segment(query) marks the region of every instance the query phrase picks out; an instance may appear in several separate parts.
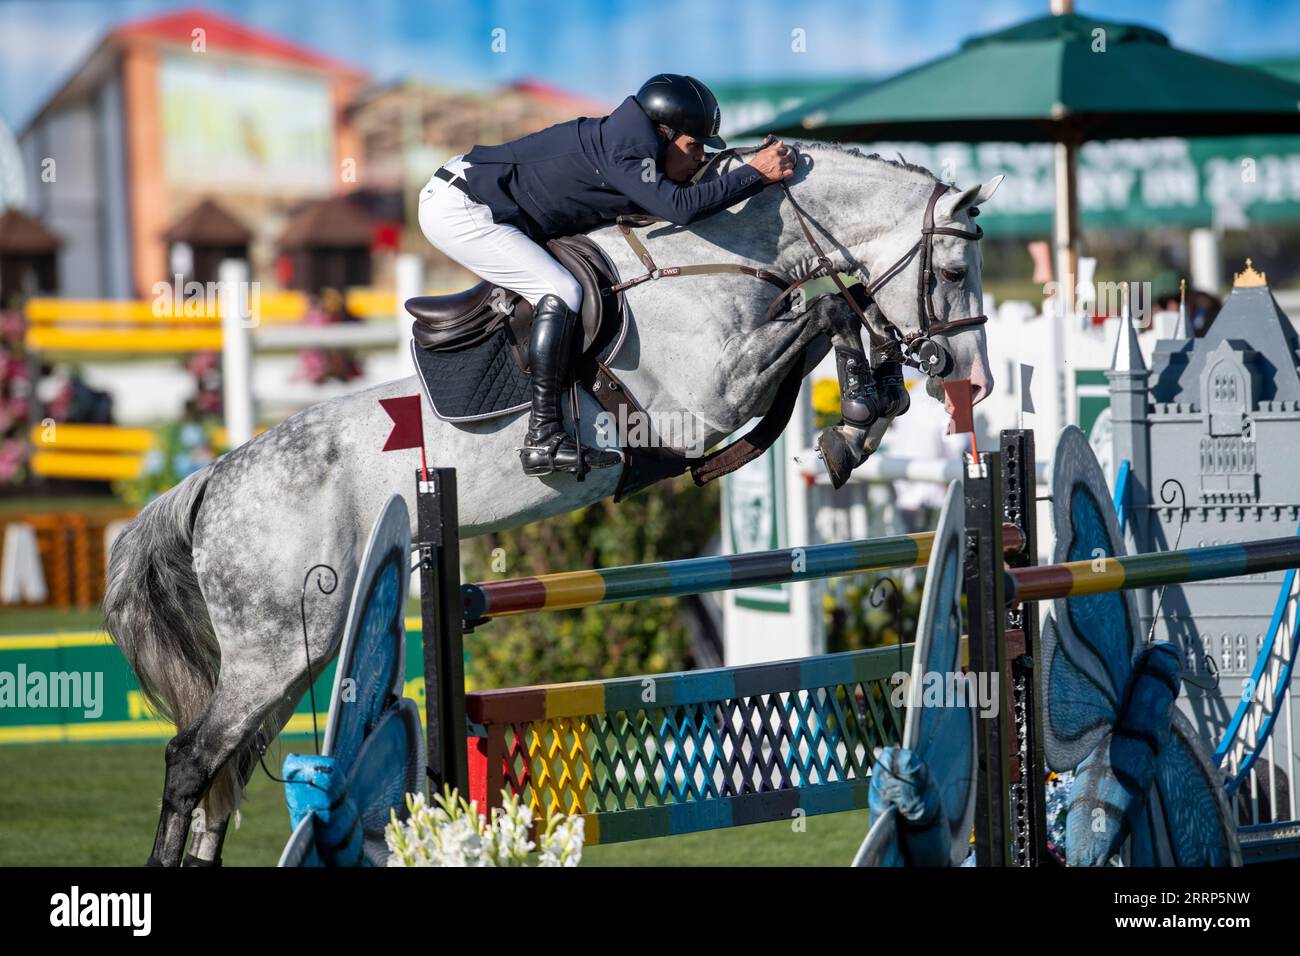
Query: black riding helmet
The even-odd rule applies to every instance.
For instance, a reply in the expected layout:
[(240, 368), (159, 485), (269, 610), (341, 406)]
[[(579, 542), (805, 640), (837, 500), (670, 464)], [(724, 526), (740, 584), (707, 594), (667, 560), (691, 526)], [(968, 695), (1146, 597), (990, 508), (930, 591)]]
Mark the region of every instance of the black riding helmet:
[(687, 133), (712, 149), (724, 149), (727, 144), (717, 135), (720, 124), (720, 110), (715, 96), (701, 81), (689, 76), (665, 73), (656, 75), (646, 82), (635, 95), (635, 99), (652, 122), (664, 125), (676, 131)]

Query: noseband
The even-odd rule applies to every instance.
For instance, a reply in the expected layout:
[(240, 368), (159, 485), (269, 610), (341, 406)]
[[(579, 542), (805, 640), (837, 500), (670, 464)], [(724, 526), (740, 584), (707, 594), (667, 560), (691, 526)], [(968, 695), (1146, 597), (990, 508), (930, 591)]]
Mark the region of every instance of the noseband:
[(937, 319), (932, 300), (932, 286), (937, 285), (933, 263), (933, 236), (944, 235), (978, 241), (984, 235), (978, 224), (974, 231), (934, 225), (934, 210), (939, 198), (950, 188), (942, 182), (936, 183), (927, 203), (920, 239), (876, 279), (861, 286), (868, 299), (874, 299), (875, 293), (904, 269), (914, 256), (920, 254), (917, 294), (916, 300), (919, 327), (915, 332), (905, 333), (881, 312), (881, 316), (893, 338), (884, 335), (871, 324), (855, 296), (844, 286), (830, 260), (816, 240), (799, 205), (795, 200), (786, 183), (782, 181), (782, 187), (791, 203), (806, 239), (819, 259), (819, 266), (805, 278), (789, 288), (774, 302), (767, 315), (770, 319), (783, 300), (806, 282), (828, 275), (835, 284), (839, 293), (853, 309), (870, 338), (873, 350), (910, 365), (932, 377), (940, 377), (952, 370), (953, 358), (946, 346), (935, 337), (949, 332), (985, 324), (988, 320), (985, 314), (942, 322)]

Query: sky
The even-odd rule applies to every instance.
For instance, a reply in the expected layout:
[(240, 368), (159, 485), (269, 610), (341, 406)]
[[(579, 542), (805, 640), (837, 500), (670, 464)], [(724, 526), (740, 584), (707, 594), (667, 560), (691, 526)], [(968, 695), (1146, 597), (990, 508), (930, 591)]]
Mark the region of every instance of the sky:
[[(433, 0), (210, 0), (200, 4), (162, 0), (0, 0), (0, 116), (16, 129), (78, 68), (106, 32), (123, 21), (200, 5), (360, 66), (379, 82), (407, 76), (448, 86), (481, 89), (528, 76), (614, 105), (656, 71), (690, 73), (707, 82), (785, 78), (883, 76), (953, 51), (966, 36), (998, 29), (1048, 12), (1048, 0), (830, 0), (815, 3), (774, 0)], [(1300, 0), (1094, 0), (1076, 4), (1077, 12), (1106, 19), (1137, 21), (1165, 32), (1176, 46), (1223, 59), (1300, 57)], [(791, 38), (794, 30), (804, 30), (805, 51), (793, 52)]]

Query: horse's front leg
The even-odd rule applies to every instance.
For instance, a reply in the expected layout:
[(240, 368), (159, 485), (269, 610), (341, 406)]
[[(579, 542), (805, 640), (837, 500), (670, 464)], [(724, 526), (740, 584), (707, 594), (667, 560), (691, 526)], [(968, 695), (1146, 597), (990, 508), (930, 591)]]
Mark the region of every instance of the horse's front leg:
[[(887, 431), (896, 415), (881, 418), (868, 429), (863, 454), (863, 462), (878, 450)], [(905, 386), (903, 386), (904, 401), (910, 402), (910, 398), (907, 394)]]
[(755, 416), (765, 412), (789, 373), (796, 369), (805, 376), (825, 357), (836, 320), (833, 315), (837, 307), (825, 298), (813, 303), (801, 314), (785, 319), (760, 323), (756, 326), (738, 331), (727, 339), (714, 366), (714, 383), (712, 400), (705, 403), (699, 412), (704, 419), (717, 425), (724, 434), (739, 428)]
[(906, 412), (910, 402), (903, 378), (901, 363), (877, 355), (874, 362), (869, 362), (862, 345), (859, 327), (854, 314), (847, 319), (840, 313), (831, 334), (841, 395), (841, 419), (837, 425), (822, 430), (818, 438), (818, 448), (835, 488), (843, 486), (854, 468), (858, 467), (877, 449), (892, 419)]

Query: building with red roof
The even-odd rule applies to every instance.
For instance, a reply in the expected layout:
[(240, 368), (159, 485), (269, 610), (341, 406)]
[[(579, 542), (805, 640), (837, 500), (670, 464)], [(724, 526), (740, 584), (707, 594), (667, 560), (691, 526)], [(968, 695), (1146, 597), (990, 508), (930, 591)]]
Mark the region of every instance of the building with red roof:
[(182, 216), (208, 198), (237, 213), (255, 229), (250, 251), (254, 276), (271, 278), (275, 241), (291, 209), (305, 201), (350, 192), (361, 179), (362, 151), (344, 109), (367, 83), (366, 74), (354, 66), (198, 7), (125, 23), (111, 30), (28, 124), (19, 137), (27, 168), (41, 170), (30, 205), (37, 216), (65, 240), (60, 252), (60, 291), (74, 297), (128, 297), (149, 294), (154, 283), (171, 278), (165, 234)]

